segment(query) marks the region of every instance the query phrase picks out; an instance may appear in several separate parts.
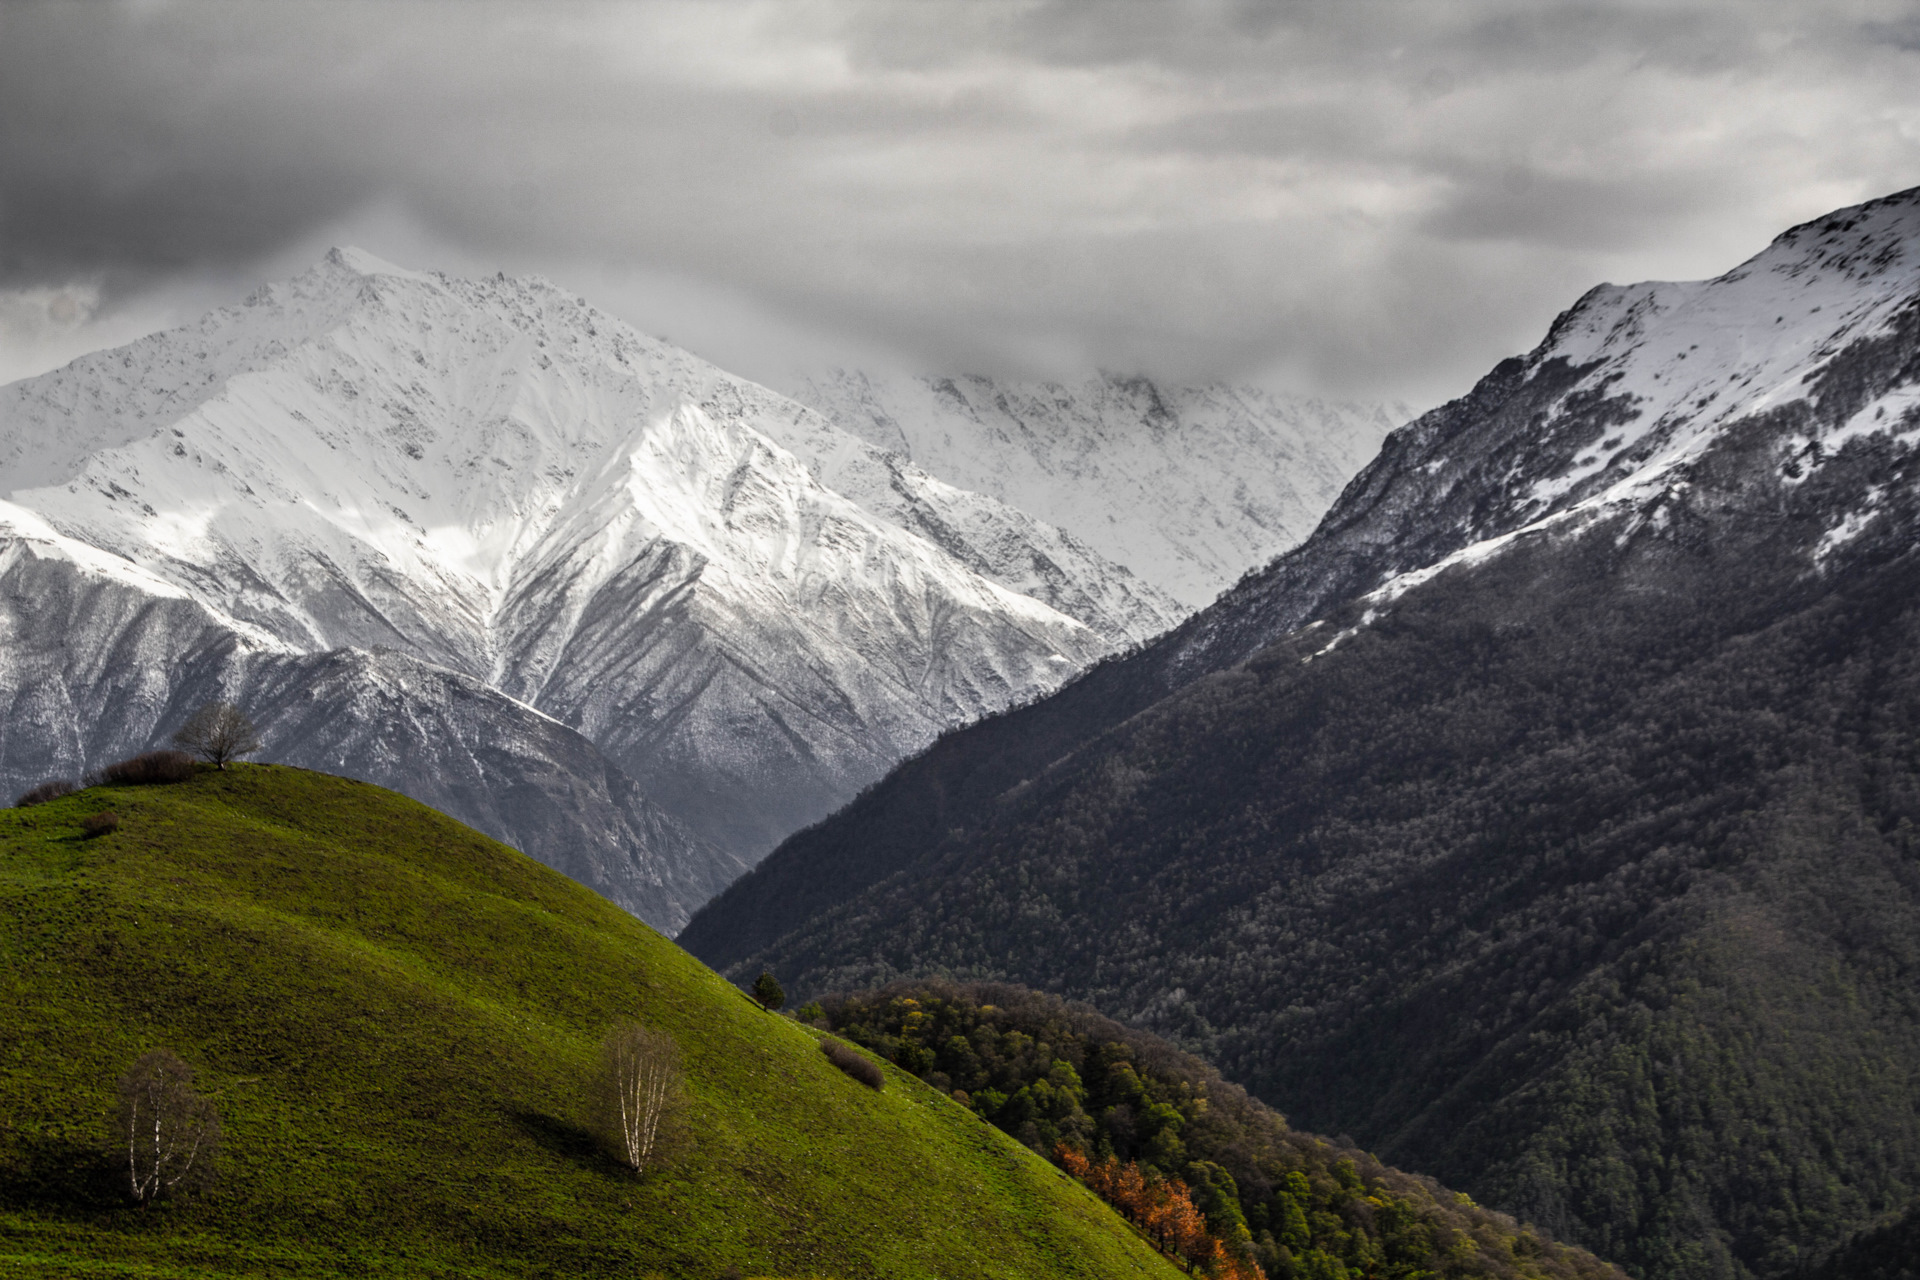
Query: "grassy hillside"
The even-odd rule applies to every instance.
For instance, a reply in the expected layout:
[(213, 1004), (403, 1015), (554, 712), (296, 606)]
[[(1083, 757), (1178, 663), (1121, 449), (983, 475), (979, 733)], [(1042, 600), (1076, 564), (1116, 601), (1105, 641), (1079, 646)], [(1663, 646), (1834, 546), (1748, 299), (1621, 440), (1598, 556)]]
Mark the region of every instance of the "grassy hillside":
[[(809, 1029), (767, 1013), (660, 935), (580, 886), (416, 803), (373, 787), (289, 768), (257, 765), (172, 786), (99, 788), (0, 817), (0, 1267), (7, 1275), (292, 1276), (750, 1275), (884, 1277), (1173, 1276), (1176, 1271), (1063, 1174), (931, 1088), (893, 1068), (877, 1094), (832, 1067)], [(104, 1140), (117, 1074), (155, 1046), (179, 1052), (217, 1103), (226, 1130), (221, 1177), (209, 1194), (137, 1209), (119, 1199)], [(629, 1017), (677, 1037), (690, 1094), (688, 1144), (673, 1166), (637, 1181), (599, 1154), (584, 1128), (586, 1081), (603, 1033)], [(119, 830), (84, 840), (81, 818), (111, 808)]]

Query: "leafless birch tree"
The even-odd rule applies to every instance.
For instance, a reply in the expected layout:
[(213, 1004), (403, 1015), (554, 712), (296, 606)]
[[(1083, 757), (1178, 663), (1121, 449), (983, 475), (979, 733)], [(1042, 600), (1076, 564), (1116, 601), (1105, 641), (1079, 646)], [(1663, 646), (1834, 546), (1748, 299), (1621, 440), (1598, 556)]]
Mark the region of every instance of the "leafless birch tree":
[(613, 1156), (640, 1173), (661, 1158), (671, 1138), (682, 1102), (678, 1047), (670, 1035), (629, 1023), (618, 1027), (604, 1040), (595, 1097), (598, 1126)]
[(192, 1089), (192, 1069), (170, 1050), (156, 1049), (141, 1056), (119, 1080), (114, 1136), (126, 1153), (130, 1195), (143, 1206), (162, 1194), (203, 1185), (212, 1178), (220, 1137), (220, 1122), (212, 1103)]

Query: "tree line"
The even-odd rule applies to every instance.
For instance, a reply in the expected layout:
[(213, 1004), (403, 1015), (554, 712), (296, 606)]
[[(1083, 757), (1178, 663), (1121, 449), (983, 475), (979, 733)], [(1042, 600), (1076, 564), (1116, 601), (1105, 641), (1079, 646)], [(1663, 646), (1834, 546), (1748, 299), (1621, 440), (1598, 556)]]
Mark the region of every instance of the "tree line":
[(1155, 1241), (1161, 1249), (1183, 1259), (1190, 1273), (1198, 1268), (1219, 1280), (1263, 1280), (1264, 1273), (1245, 1248), (1232, 1248), (1215, 1233), (1193, 1199), (1192, 1190), (1181, 1180), (1154, 1176), (1134, 1161), (1122, 1162), (1110, 1155), (1096, 1162), (1078, 1149), (1063, 1143), (1056, 1148), (1055, 1158), (1066, 1171), (1121, 1211)]
[(829, 996), (802, 1006), (798, 1015), (894, 1062), (1078, 1177), (1193, 1267), (1224, 1276), (1286, 1280), (1492, 1276), (1618, 1278), (1613, 1268), (1424, 1179), (1390, 1169), (1363, 1151), (1289, 1128), (1284, 1118), (1220, 1076), (1211, 1066), (1154, 1036), (1107, 1019), (1091, 1009), (1015, 985), (926, 979)]

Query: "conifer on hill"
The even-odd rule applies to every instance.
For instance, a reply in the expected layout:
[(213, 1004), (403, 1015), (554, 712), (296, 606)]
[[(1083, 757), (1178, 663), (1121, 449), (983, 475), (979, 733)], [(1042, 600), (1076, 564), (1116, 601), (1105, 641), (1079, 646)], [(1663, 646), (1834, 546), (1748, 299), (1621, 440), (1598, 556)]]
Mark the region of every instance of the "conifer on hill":
[(776, 1011), (783, 1007), (786, 999), (784, 990), (770, 971), (764, 969), (755, 981), (751, 990), (751, 995), (762, 1007), (770, 1011)]

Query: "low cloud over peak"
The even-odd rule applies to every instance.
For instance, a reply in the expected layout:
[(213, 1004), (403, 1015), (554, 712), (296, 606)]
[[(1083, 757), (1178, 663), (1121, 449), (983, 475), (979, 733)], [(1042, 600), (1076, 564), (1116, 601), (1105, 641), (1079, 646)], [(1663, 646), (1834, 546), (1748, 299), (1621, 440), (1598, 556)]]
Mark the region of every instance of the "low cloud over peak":
[(0, 291), (99, 288), (98, 326), (159, 295), (257, 275), (326, 234), (413, 266), (539, 269), (655, 328), (675, 326), (748, 374), (818, 348), (886, 348), (907, 364), (1031, 374), (1132, 367), (1183, 380), (1264, 375), (1310, 390), (1428, 400), (1458, 391), (1494, 359), (1531, 343), (1555, 311), (1597, 280), (1714, 274), (1757, 249), (1779, 228), (1838, 205), (1920, 182), (1920, 10), (1911, 4), (1560, 4), (1516, 0), (1345, 5), (1060, 3), (493, 5), (462, 3), (42, 5), (0, 10)]

